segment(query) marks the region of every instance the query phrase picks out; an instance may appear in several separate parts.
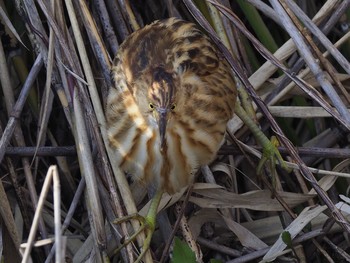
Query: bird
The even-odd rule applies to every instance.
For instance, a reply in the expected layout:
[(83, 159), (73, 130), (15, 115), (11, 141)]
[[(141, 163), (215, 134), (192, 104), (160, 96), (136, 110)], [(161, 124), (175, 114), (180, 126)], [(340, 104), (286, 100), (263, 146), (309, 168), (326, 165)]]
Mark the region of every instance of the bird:
[(158, 20), (130, 34), (119, 47), (111, 68), (112, 85), (109, 90), (105, 110), (108, 140), (118, 165), (124, 172), (132, 175), (135, 180), (140, 180), (156, 189), (156, 193), (151, 202), (151, 206), (139, 231), (146, 230), (146, 239), (137, 263), (149, 247), (156, 222), (157, 208), (163, 192), (174, 194), (192, 183), (199, 167), (212, 163), (225, 139), (227, 122), (233, 117), (237, 95), (237, 91), (232, 70), (215, 44), (196, 24), (177, 18), (169, 18), (162, 20)]

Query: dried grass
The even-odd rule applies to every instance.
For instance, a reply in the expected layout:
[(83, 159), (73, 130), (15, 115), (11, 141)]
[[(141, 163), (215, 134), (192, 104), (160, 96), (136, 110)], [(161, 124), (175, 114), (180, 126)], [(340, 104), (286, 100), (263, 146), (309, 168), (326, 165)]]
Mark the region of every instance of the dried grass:
[[(85, 262), (134, 261), (136, 245), (129, 245), (117, 255), (112, 254), (123, 237), (137, 228), (139, 223), (112, 225), (113, 220), (126, 214), (145, 213), (148, 199), (146, 187), (139, 182), (129, 182), (115, 164), (106, 139), (104, 112), (106, 94), (111, 83), (109, 71), (113, 57), (123, 39), (133, 31), (154, 20), (174, 15), (197, 22), (203, 27), (218, 45), (236, 73), (242, 106), (259, 125), (267, 137), (277, 136), (280, 143), (280, 150), (292, 171), (288, 172), (275, 166), (265, 166), (262, 175), (257, 175), (256, 168), (262, 153), (251, 133), (236, 115), (228, 125), (228, 143), (220, 150), (217, 160), (209, 167), (203, 167), (195, 184), (186, 191), (171, 196), (164, 194), (160, 207), (159, 227), (163, 232), (163, 239), (156, 233), (152, 248), (153, 258), (167, 262), (173, 234), (182, 237), (193, 247), (199, 261), (209, 262), (213, 257), (228, 262), (264, 262), (277, 258), (278, 262), (292, 259), (301, 262), (349, 262), (349, 245), (346, 236), (350, 233), (348, 200), (349, 156), (348, 131), (350, 127), (349, 98), (348, 92), (350, 67), (347, 51), (349, 32), (341, 27), (347, 25), (349, 1), (329, 0), (320, 5), (319, 1), (306, 1), (300, 8), (291, 0), (271, 0), (271, 7), (258, 0), (240, 1), (200, 1), (163, 1), (149, 0), (144, 2), (123, 0), (67, 1), (20, 0), (6, 3), (0, 1), (1, 40), (0, 45), (0, 78), (2, 90), (0, 108), (0, 171), (2, 178), (0, 185), (0, 213), (3, 221), (1, 232), (3, 240), (0, 252), (6, 262), (18, 262), (22, 259), (18, 248), (28, 248), (25, 257), (30, 255), (34, 262)], [(57, 165), (60, 184), (56, 175), (54, 188), (44, 183), (47, 171), (56, 171), (53, 165)], [(286, 230), (294, 241), (288, 246), (280, 237)], [(45, 192), (50, 194), (39, 201), (38, 195)], [(142, 244), (144, 236), (139, 235), (138, 245)], [(259, 23), (253, 23), (258, 15), (262, 18)], [(151, 253), (144, 260), (151, 263)], [(58, 223), (61, 211), (62, 226)], [(34, 212), (38, 221), (33, 222)], [(262, 35), (251, 32), (267, 32)]]

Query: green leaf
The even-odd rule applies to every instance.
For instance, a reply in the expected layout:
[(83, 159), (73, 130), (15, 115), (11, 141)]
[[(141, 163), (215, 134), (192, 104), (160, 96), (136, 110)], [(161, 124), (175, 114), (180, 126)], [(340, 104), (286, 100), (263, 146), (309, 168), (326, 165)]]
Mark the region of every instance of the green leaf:
[(196, 263), (196, 258), (194, 253), (186, 243), (182, 241), (177, 237), (175, 237), (174, 242), (174, 244), (173, 257), (171, 262), (174, 263)]
[(211, 258), (210, 263), (224, 263), (220, 260), (216, 259), (212, 259)]
[(288, 248), (292, 248), (292, 241), (290, 233), (288, 231), (284, 231), (282, 234), (282, 241), (286, 244)]

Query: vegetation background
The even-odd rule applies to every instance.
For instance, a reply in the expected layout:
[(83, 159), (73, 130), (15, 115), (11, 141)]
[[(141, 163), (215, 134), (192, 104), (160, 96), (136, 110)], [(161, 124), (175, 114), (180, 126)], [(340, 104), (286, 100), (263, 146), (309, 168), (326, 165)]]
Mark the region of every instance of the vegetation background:
[[(147, 0), (143, 1), (121, 0), (68, 0), (62, 1), (26, 0), (6, 1), (0, 0), (0, 176), (0, 252), (3, 262), (29, 262), (30, 258), (35, 262), (133, 262), (138, 251), (137, 244), (128, 246), (119, 253), (114, 253), (124, 238), (139, 223), (113, 225), (114, 218), (145, 210), (149, 199), (146, 186), (127, 177), (115, 166), (104, 131), (104, 108), (107, 91), (111, 85), (109, 70), (117, 48), (130, 33), (155, 20), (175, 16), (195, 22), (215, 40), (236, 73), (241, 105), (269, 139), (277, 146), (290, 169), (282, 169), (270, 158), (259, 175), (256, 169), (263, 152), (252, 133), (237, 116), (228, 124), (227, 141), (210, 167), (203, 167), (194, 185), (173, 196), (163, 195), (161, 214), (151, 250), (144, 261), (180, 262), (350, 262), (349, 239), (350, 228), (347, 218), (349, 211), (349, 133), (350, 125), (349, 102), (350, 45), (349, 38), (349, 1), (235, 0)], [(142, 244), (142, 234), (137, 241)], [(177, 237), (173, 247), (173, 235)]]

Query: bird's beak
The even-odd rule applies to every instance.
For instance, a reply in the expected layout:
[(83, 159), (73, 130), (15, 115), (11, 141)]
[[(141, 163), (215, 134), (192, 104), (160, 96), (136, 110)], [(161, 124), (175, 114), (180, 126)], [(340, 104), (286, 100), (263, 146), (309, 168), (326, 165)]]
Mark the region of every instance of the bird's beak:
[(161, 148), (163, 148), (165, 141), (165, 136), (167, 121), (167, 109), (162, 108), (158, 108), (157, 110), (159, 115), (158, 126), (159, 124), (159, 132), (161, 140)]

